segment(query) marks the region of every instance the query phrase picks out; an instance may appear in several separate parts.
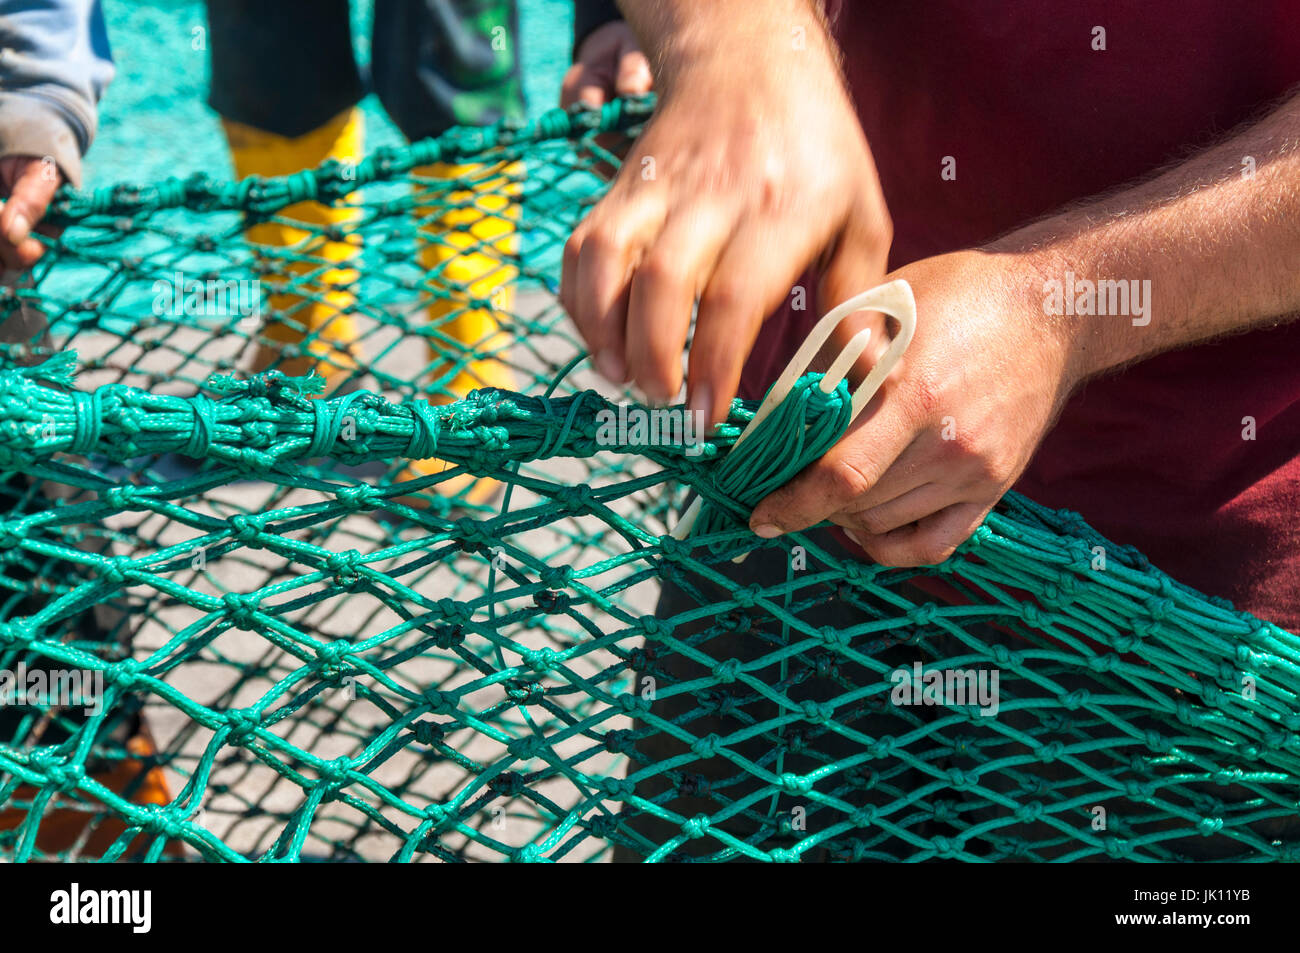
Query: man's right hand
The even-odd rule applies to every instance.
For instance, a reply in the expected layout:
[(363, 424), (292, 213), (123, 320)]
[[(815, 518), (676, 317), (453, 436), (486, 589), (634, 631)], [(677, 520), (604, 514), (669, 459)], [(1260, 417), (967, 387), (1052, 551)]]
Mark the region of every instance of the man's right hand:
[(623, 5), (657, 67), (658, 112), (628, 157), (610, 191), (575, 230), (565, 248), (561, 300), (584, 337), (602, 374), (618, 383), (631, 379), (654, 401), (675, 398), (682, 382), (682, 362), (694, 301), (700, 302), (688, 370), (688, 402), (712, 423), (724, 418), (763, 319), (779, 306), (811, 263), (821, 265), (823, 310), (878, 283), (885, 272), (892, 228), (871, 154), (838, 72), (834, 47), (807, 0), (719, 0), (705, 4), (682, 1)]

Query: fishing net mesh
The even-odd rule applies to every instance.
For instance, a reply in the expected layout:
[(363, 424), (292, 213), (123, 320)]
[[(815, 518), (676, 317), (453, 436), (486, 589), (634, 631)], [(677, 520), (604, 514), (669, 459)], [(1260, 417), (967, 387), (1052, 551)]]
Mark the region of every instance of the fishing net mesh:
[[(1296, 859), (1300, 766), (1298, 638), (1172, 581), (1133, 550), (1098, 537), (1079, 517), (1009, 495), (956, 555), (939, 567), (897, 570), (855, 560), (824, 528), (763, 542), (745, 528), (747, 509), (841, 434), (848, 394), (804, 378), (769, 427), (728, 454), (755, 407), (736, 400), (729, 421), (703, 441), (656, 439), (647, 407), (603, 396), (556, 298), (561, 249), (652, 107), (637, 100), (441, 137), (283, 178), (223, 183), (197, 178), (61, 195), (53, 218), (65, 228), (32, 272), (0, 287), (4, 359), (0, 375), (0, 856), (13, 860), (791, 861)], [(703, 498), (706, 514), (684, 540), (669, 533), (691, 494)], [(334, 210), (312, 225), (311, 202)]]

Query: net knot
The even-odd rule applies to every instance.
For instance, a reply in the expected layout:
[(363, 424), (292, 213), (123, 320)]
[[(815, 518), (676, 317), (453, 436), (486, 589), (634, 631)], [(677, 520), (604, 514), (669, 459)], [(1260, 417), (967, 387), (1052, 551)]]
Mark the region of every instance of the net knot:
[(1004, 668), (1018, 667), (1021, 659), (1018, 653), (1013, 653), (1005, 645), (999, 644), (995, 644), (989, 648), (989, 652), (993, 660), (999, 667)]
[(698, 756), (702, 758), (711, 758), (716, 754), (717, 750), (721, 743), (721, 738), (716, 734), (711, 733), (703, 738), (698, 739), (691, 744), (691, 750)]
[(348, 780), (349, 773), (354, 769), (350, 759), (344, 756), (340, 757), (325, 762), (319, 766), (319, 772), (322, 778), (332, 786), (338, 786)]
[(866, 750), (871, 757), (875, 759), (882, 759), (887, 758), (895, 752), (898, 743), (894, 737), (886, 735), (874, 742), (866, 746)]
[(258, 549), (262, 548), (261, 539), (264, 528), (264, 522), (261, 517), (253, 515), (234, 514), (227, 521), (231, 528), (230, 534), (231, 538), (250, 548)]
[(1037, 754), (1038, 759), (1045, 763), (1051, 763), (1061, 756), (1064, 751), (1064, 745), (1058, 741), (1053, 741), (1039, 747)]
[(261, 726), (261, 721), (259, 716), (251, 710), (245, 709), (233, 709), (226, 714), (226, 721), (231, 730), (228, 738), (233, 744), (244, 745), (250, 736), (254, 734)]
[(1031, 602), (1021, 602), (1019, 609), (1019, 614), (1026, 625), (1032, 628), (1039, 629), (1043, 627), (1042, 613), (1039, 607)]
[(60, 791), (72, 790), (84, 778), (85, 772), (81, 765), (67, 761), (65, 756), (52, 752), (38, 751), (31, 758), (32, 766), (45, 775), (46, 781), (44, 785)]
[(546, 739), (534, 735), (530, 735), (514, 739), (506, 745), (509, 754), (516, 759), (525, 761), (535, 757), (549, 747)]
[(331, 554), (325, 561), (325, 568), (333, 575), (335, 583), (342, 588), (349, 588), (357, 584), (361, 579), (360, 568), (363, 561), (362, 554), (353, 548), (345, 551)]
[(660, 639), (671, 635), (674, 629), (672, 623), (667, 620), (650, 615), (640, 617), (639, 624), (647, 639)]
[(521, 660), (535, 673), (541, 675), (548, 673), (556, 667), (560, 661), (556, 652), (547, 646), (537, 650), (529, 650), (521, 653)]
[(455, 711), (457, 707), (457, 699), (455, 695), (432, 688), (426, 690), (421, 694), (431, 712), (443, 714)]
[(145, 807), (145, 816), (139, 823), (142, 828), (150, 834), (175, 839), (182, 837), (187, 831), (187, 826), (184, 821), (176, 817), (169, 807), (158, 804), (150, 804)]
[(1039, 801), (1031, 801), (1019, 806), (1014, 813), (1016, 818), (1023, 823), (1029, 823), (1037, 820), (1043, 815), (1044, 809), (1044, 805)]
[(492, 778), (488, 783), (488, 788), (495, 793), (504, 797), (511, 798), (518, 796), (527, 790), (527, 784), (522, 774), (518, 772), (505, 771)]
[(317, 645), (314, 650), (322, 669), (327, 669), (336, 675), (341, 666), (341, 662), (353, 647), (350, 643), (343, 639), (338, 639), (329, 643)]
[(630, 779), (606, 776), (600, 779), (599, 786), (605, 793), (613, 797), (624, 798), (632, 796), (635, 792), (635, 784)]
[(648, 711), (650, 702), (633, 692), (628, 692), (615, 697), (615, 703), (620, 709), (628, 714), (635, 715)]
[(762, 599), (763, 591), (761, 587), (756, 584), (752, 584), (746, 587), (735, 590), (732, 594), (732, 598), (738, 607), (749, 608), (755, 606)]
[(106, 668), (105, 676), (108, 681), (126, 691), (132, 690), (140, 680), (138, 673), (141, 667), (140, 663), (133, 659), (125, 659)]
[(595, 502), (590, 485), (581, 483), (571, 486), (562, 488), (554, 494), (556, 502), (562, 505), (573, 515), (582, 515), (589, 511)]
[(451, 650), (464, 643), (464, 633), (461, 625), (447, 625), (443, 624), (435, 627), (433, 631), (433, 641), (436, 646), (444, 650)]
[(715, 678), (719, 683), (728, 684), (736, 681), (742, 670), (743, 664), (738, 658), (729, 658), (714, 667), (713, 672)]
[(1122, 661), (1119, 655), (1111, 653), (1101, 655), (1092, 657), (1088, 661), (1088, 665), (1092, 670), (1101, 673), (1111, 672)]
[(775, 863), (800, 863), (800, 855), (795, 851), (783, 848), (774, 848), (769, 853), (770, 860)]
[(352, 440), (358, 435), (359, 421), (352, 411), (352, 405), (367, 395), (365, 391), (355, 391), (336, 401), (315, 400), (311, 402), (314, 423), (310, 442), (304, 453), (304, 457), (308, 459), (326, 456), (331, 453), (346, 424), (351, 421)]
[(539, 571), (538, 578), (545, 589), (562, 589), (568, 586), (573, 578), (573, 571), (571, 566), (549, 566)]
[(101, 562), (97, 568), (102, 579), (115, 585), (120, 586), (132, 577), (133, 561), (127, 556), (116, 556)]
[(1125, 859), (1129, 857), (1131, 853), (1131, 849), (1126, 841), (1116, 838), (1107, 838), (1103, 843), (1103, 848), (1108, 856), (1114, 859)]
[(122, 484), (99, 491), (99, 498), (115, 509), (122, 511), (140, 508), (138, 499), (141, 494), (141, 488), (131, 484)]
[(631, 731), (626, 729), (614, 729), (607, 732), (604, 737), (603, 742), (605, 749), (612, 753), (619, 754), (631, 752), (635, 745)]
[(689, 839), (698, 839), (705, 836), (709, 832), (710, 826), (710, 820), (707, 815), (699, 814), (685, 821), (681, 826), (682, 831)]
[(847, 648), (853, 639), (849, 631), (830, 626), (825, 626), (818, 629), (820, 640), (829, 648)]
[(373, 510), (382, 496), (381, 492), (376, 488), (367, 484), (361, 484), (353, 486), (341, 488), (335, 491), (336, 500), (346, 509), (352, 512), (356, 512)]
[(1060, 696), (1060, 703), (1069, 710), (1073, 711), (1086, 704), (1091, 699), (1091, 693), (1085, 689), (1079, 689)]
[(947, 858), (955, 856), (962, 851), (963, 845), (958, 841), (942, 836), (936, 836), (931, 839), (931, 846), (937, 856), (941, 858)]
[(1133, 779), (1125, 782), (1125, 790), (1127, 795), (1134, 800), (1143, 801), (1147, 800), (1155, 793), (1155, 786), (1150, 782), (1146, 782)]
[(445, 729), (440, 723), (427, 720), (420, 720), (414, 726), (414, 733), (418, 743), (430, 746), (435, 746), (441, 743), (446, 733)]
[(810, 723), (819, 725), (828, 723), (832, 720), (834, 713), (834, 706), (829, 703), (821, 703), (813, 701), (805, 701), (802, 705), (802, 710), (805, 720)]
[(791, 773), (785, 773), (780, 776), (778, 783), (781, 789), (788, 794), (795, 795), (806, 795), (812, 790), (813, 784), (812, 780), (804, 776)]
[(511, 854), (511, 861), (519, 863), (532, 863), (547, 862), (540, 847), (534, 844), (529, 844), (518, 849)]
[(453, 625), (462, 625), (470, 621), (473, 610), (466, 604), (450, 598), (444, 598), (436, 601), (436, 607), (441, 618), (447, 623)]
[(978, 784), (979, 776), (977, 772), (968, 773), (959, 768), (953, 768), (948, 771), (949, 782), (952, 789), (960, 791), (974, 786)]
[(907, 613), (906, 617), (909, 623), (914, 626), (925, 626), (930, 624), (938, 616), (939, 612), (937, 605), (932, 602), (928, 602), (913, 609)]
[(258, 603), (256, 599), (240, 593), (225, 593), (222, 598), (225, 609), (225, 613), (232, 623), (242, 629), (250, 630), (255, 627), (255, 615)]
[(35, 630), (28, 619), (15, 619), (0, 622), (0, 643), (6, 644), (25, 645), (31, 642), (35, 636)]
[(1147, 747), (1154, 752), (1162, 754), (1166, 753), (1171, 750), (1172, 746), (1171, 742), (1158, 732), (1154, 730), (1150, 730), (1145, 733), (1144, 740)]
[[(854, 811), (850, 817), (850, 821), (853, 826), (859, 828), (867, 828), (872, 826), (876, 821), (878, 814), (877, 806), (869, 805)], [(936, 804), (935, 817), (939, 820), (939, 811), (940, 805)]]

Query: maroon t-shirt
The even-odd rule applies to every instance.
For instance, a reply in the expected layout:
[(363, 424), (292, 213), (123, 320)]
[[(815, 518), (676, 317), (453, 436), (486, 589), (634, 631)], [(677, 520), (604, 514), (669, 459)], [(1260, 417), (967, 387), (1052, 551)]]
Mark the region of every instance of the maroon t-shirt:
[[(895, 228), (890, 267), (985, 242), (1077, 199), (1113, 188), (1217, 140), (1300, 84), (1300, 2), (1260, 0), (1245, 5), (1212, 0), (933, 0), (905, 3), (829, 0), (827, 6), (859, 115), (874, 154)], [(1073, 398), (1016, 489), (1046, 505), (1077, 510), (1097, 529), (1118, 543), (1135, 545), (1173, 577), (1295, 631), (1300, 631), (1300, 322), (1164, 354), (1110, 377), (1094, 380)], [(783, 367), (821, 309), (811, 306), (804, 312), (777, 314), (763, 329), (742, 381), (742, 395), (758, 398)], [(941, 179), (941, 164), (947, 155), (955, 158), (956, 179)], [(1255, 419), (1254, 440), (1242, 439), (1245, 417)], [(1105, 30), (1105, 50), (1093, 50), (1096, 26)]]

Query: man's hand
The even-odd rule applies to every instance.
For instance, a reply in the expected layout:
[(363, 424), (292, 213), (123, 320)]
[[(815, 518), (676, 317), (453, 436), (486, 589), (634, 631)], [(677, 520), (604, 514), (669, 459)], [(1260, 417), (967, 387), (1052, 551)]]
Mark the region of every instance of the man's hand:
[(1020, 476), (1075, 383), (1068, 368), (1072, 331), (1062, 320), (1044, 317), (1041, 272), (1021, 255), (960, 252), (923, 260), (888, 276), (908, 279), (917, 298), (918, 320), (915, 336), (904, 358), (841, 442), (787, 485), (756, 506), (749, 525), (765, 538), (828, 521), (841, 525), (879, 563), (898, 567), (942, 562), (977, 528), (991, 508)]
[(32, 236), (33, 229), (49, 235), (53, 232), (46, 227), (36, 228), (44, 216), (55, 193), (64, 181), (62, 173), (54, 163), (40, 157), (30, 156), (8, 156), (0, 159), (0, 193), (5, 198), (0, 212), (0, 260), (6, 269), (22, 271), (31, 267), (43, 253), (44, 245)]
[(880, 282), (893, 233), (872, 157), (839, 75), (832, 43), (807, 0), (715, 0), (665, 3), (624, 3), (624, 8), (656, 65), (658, 112), (630, 154), (608, 194), (574, 231), (565, 249), (561, 299), (585, 339), (602, 374), (618, 383), (632, 378), (652, 400), (669, 400), (678, 393), (693, 304), (700, 301), (688, 373), (688, 403), (714, 422), (724, 417), (763, 319), (781, 304), (811, 262), (824, 264), (821, 304), (826, 308)]
[(566, 73), (562, 84), (561, 105), (567, 107), (577, 102), (591, 108), (598, 108), (611, 99), (624, 96), (642, 95), (650, 92), (653, 84), (649, 62), (639, 45), (634, 33), (625, 21), (613, 21), (596, 28), (584, 39), (578, 50), (574, 63)]
[[(1300, 318), (1300, 100), (1297, 95), (1252, 128), (1153, 179), (1030, 225), (983, 249), (933, 257), (907, 266), (890, 276), (909, 279), (918, 302), (917, 332), (905, 357), (845, 438), (822, 459), (758, 505), (749, 524), (762, 537), (804, 528), (826, 519), (845, 527), (876, 562), (898, 566), (940, 563), (976, 529), (994, 503), (1016, 482), (1070, 392), (1083, 381), (1150, 356), (1219, 336)], [(1048, 302), (1051, 284), (1060, 285), (1068, 273), (1095, 283), (1145, 283), (1140, 315), (1134, 309), (1089, 309), (1067, 317)], [(1259, 170), (1243, 176), (1242, 155), (1255, 158)]]

